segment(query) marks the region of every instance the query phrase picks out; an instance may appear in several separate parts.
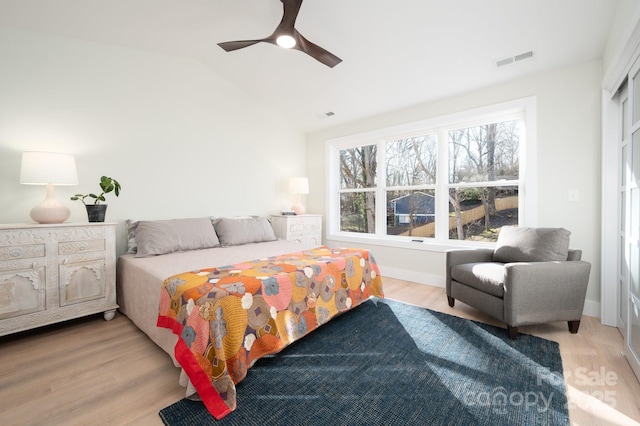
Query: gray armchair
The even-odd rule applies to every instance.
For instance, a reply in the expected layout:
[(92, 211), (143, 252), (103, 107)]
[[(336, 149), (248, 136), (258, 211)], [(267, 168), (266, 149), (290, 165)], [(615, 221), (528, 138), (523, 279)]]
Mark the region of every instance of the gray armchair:
[(502, 227), (495, 249), (451, 250), (446, 252), (446, 291), (449, 305), (453, 307), (457, 299), (505, 323), (511, 340), (517, 338), (517, 326), (567, 320), (570, 333), (577, 333), (582, 315), (590, 271), (591, 264), (581, 260), (582, 250), (568, 249), (570, 232), (561, 228), (532, 228)]

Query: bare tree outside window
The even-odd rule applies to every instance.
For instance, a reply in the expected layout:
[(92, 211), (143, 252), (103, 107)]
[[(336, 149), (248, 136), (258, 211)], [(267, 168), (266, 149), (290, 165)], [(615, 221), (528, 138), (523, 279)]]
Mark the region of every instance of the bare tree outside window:
[[(377, 157), (377, 145), (372, 145), (346, 149), (340, 151), (340, 188), (353, 190), (374, 188), (376, 184)], [(375, 234), (375, 193), (371, 191), (350, 191), (340, 193), (340, 231)]]
[[(495, 240), (501, 226), (518, 223), (518, 197), (519, 161), (518, 155), (519, 141), (519, 121), (515, 120), (453, 130), (449, 132), (449, 188), (450, 211), (454, 224), (450, 229), (450, 238), (455, 239)], [(473, 187), (467, 184), (477, 184)]]
[(387, 216), (387, 235), (433, 237), (435, 232), (435, 192), (437, 157), (437, 138), (433, 135), (429, 134), (393, 140), (386, 143), (386, 158)]
[(482, 124), (429, 128), (420, 131), (408, 130), (406, 134), (390, 137), (382, 136), (359, 146), (344, 145), (335, 151), (338, 155), (331, 158), (333, 170), (339, 170), (335, 203), (339, 209), (339, 231), (383, 236), (432, 238), (458, 240), (495, 241), (501, 227), (505, 225), (517, 225), (519, 220), (520, 158), (521, 137), (524, 133), (524, 116), (519, 113), (517, 119), (511, 111), (508, 119), (488, 121), (469, 121)]

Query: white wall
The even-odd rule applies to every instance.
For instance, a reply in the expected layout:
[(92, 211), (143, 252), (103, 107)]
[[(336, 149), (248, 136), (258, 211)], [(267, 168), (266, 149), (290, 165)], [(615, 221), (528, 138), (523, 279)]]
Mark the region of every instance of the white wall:
[[(530, 96), (536, 96), (537, 102), (537, 184), (539, 204), (536, 208), (537, 223), (530, 225), (564, 227), (572, 231), (571, 246), (583, 249), (583, 259), (593, 263), (584, 313), (599, 316), (600, 285), (600, 120), (602, 65), (599, 61), (579, 66), (532, 76), (475, 92), (394, 112), (307, 135), (307, 158), (311, 192), (307, 205), (310, 212), (325, 213), (325, 181), (326, 175), (325, 140), (383, 127), (416, 121)], [(371, 249), (385, 275), (436, 285), (444, 285), (444, 256), (442, 252), (429, 251), (407, 248), (372, 246)], [(566, 196), (569, 189), (578, 189), (581, 201), (569, 203)], [(330, 244), (340, 242), (326, 241)]]
[[(80, 182), (78, 186), (56, 188), (57, 198), (72, 209), (71, 222), (87, 222), (82, 203), (69, 201), (70, 194), (99, 191), (98, 178), (104, 174), (118, 179), (124, 188), (119, 198), (108, 197), (107, 221), (122, 221), (127, 218), (146, 219), (249, 214), (267, 215), (289, 207), (292, 201), (287, 191), (288, 177), (306, 174), (304, 135), (264, 106), (258, 104), (238, 88), (228, 83), (202, 64), (191, 60), (64, 38), (0, 28), (0, 223), (30, 222), (29, 210), (44, 198), (44, 187), (19, 185), (21, 152), (34, 149), (75, 154)], [(118, 242), (119, 252), (124, 249), (124, 231), (121, 223)]]
[(603, 67), (606, 73), (612, 71), (622, 55), (627, 42), (632, 34), (636, 24), (640, 18), (640, 3), (636, 0), (618, 0), (618, 2), (603, 55)]

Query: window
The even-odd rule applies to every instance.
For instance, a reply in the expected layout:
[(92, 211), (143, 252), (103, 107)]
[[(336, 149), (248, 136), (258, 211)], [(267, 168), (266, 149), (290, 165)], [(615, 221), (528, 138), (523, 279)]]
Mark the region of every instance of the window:
[(455, 129), (448, 132), (448, 170), (449, 180), (448, 184), (450, 221), (449, 232), (449, 239), (490, 241), (495, 241), (502, 225), (518, 225), (519, 164), (519, 154), (521, 118), (502, 122), (491, 122), (487, 124)]
[(435, 196), (437, 145), (437, 138), (435, 134), (423, 134), (417, 136), (413, 136), (380, 142), (385, 145), (386, 179), (385, 193), (387, 210), (386, 215), (386, 235), (411, 236), (424, 233), (424, 229), (435, 227)]
[(375, 200), (377, 161), (377, 145), (368, 145), (340, 150), (340, 231), (375, 234)]
[(329, 198), (328, 227), (331, 234), (344, 236), (403, 240), (440, 241), (458, 240), (491, 242), (496, 240), (500, 227), (522, 223), (524, 202), (520, 197), (524, 180), (522, 174), (524, 168), (526, 127), (532, 124), (531, 100), (523, 100), (514, 107), (514, 103), (450, 116), (328, 141), (329, 174), (328, 178)]

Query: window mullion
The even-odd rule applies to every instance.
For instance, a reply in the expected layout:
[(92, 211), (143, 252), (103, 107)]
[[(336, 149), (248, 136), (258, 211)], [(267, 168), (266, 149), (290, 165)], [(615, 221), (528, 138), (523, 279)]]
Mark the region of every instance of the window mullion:
[(326, 155), (329, 160), (327, 166), (327, 181), (326, 192), (327, 208), (326, 215), (327, 213), (326, 227), (328, 235), (339, 232), (341, 219), (340, 214), (340, 187), (339, 183), (340, 163), (340, 152), (338, 148), (327, 143)]
[(386, 227), (386, 208), (387, 204), (386, 193), (386, 141), (382, 140), (377, 140), (377, 168), (376, 172), (377, 178), (376, 190), (375, 211), (376, 215), (375, 224), (376, 235), (385, 236), (387, 232)]
[(448, 196), (449, 192), (448, 183), (449, 178), (448, 165), (449, 160), (448, 139), (448, 131), (444, 128), (439, 128), (437, 133), (438, 149), (437, 161), (436, 200), (436, 231), (435, 238), (438, 240), (445, 240), (448, 238), (449, 226), (449, 200)]

